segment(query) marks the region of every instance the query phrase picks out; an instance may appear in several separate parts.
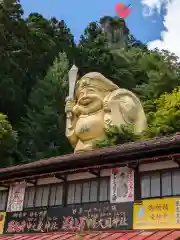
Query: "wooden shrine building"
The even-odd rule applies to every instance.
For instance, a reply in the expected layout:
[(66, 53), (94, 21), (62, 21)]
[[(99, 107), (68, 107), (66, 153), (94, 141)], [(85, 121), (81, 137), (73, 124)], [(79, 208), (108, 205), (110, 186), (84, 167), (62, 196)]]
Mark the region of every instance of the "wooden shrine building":
[(97, 240), (101, 239), (106, 240), (113, 240), (118, 239), (125, 240), (129, 239), (136, 240), (167, 240), (180, 239), (180, 135), (159, 138), (143, 142), (137, 142), (114, 146), (84, 153), (71, 154), (52, 158), (17, 166), (0, 169), (0, 240), (6, 239), (19, 240), (63, 240), (88, 239)]

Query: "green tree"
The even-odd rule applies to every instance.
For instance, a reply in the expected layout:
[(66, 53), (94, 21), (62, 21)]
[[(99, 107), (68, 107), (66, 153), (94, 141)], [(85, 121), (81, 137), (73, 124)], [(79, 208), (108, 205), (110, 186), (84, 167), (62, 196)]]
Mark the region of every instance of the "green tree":
[[(22, 110), (25, 94), (23, 91), (22, 86), (23, 81), (21, 77), (26, 76), (26, 71), (23, 71), (19, 58), (23, 55), (27, 55), (26, 43), (23, 35), (27, 35), (27, 29), (24, 21), (22, 18), (23, 11), (19, 1), (9, 0), (0, 2), (0, 5), (0, 59), (1, 64), (0, 73), (0, 111), (6, 113), (11, 121), (17, 119), (17, 115), (19, 117)], [(23, 60), (20, 61), (23, 63)]]
[(13, 158), (12, 155), (16, 149), (18, 137), (17, 139), (17, 132), (13, 130), (11, 125), (7, 119), (7, 116), (1, 113), (0, 114), (0, 160), (0, 166), (1, 168), (4, 167), (14, 164)]
[(145, 71), (148, 78), (148, 81), (143, 84), (137, 87), (138, 93), (142, 96), (142, 100), (154, 100), (158, 98), (159, 96), (165, 92), (170, 92), (176, 87), (180, 85), (180, 65), (178, 59), (175, 55), (170, 53), (167, 51), (156, 51), (158, 50), (154, 51), (143, 52), (141, 59), (139, 59), (139, 64), (141, 65), (141, 69)]
[(53, 63), (54, 59), (58, 56), (59, 52), (67, 51), (70, 56), (71, 48), (74, 48), (74, 44), (73, 37), (64, 22), (65, 21), (58, 21), (55, 19), (45, 19), (42, 15), (35, 13), (30, 14), (28, 18), (24, 19), (23, 14), (23, 10), (19, 0), (6, 0), (0, 2), (0, 60), (1, 64), (0, 75), (0, 111), (8, 115), (8, 118), (15, 127), (19, 124), (20, 118), (24, 115), (26, 110), (24, 106), (28, 104), (28, 99), (32, 89), (39, 80), (45, 77), (47, 70)]
[(88, 25), (83, 34), (77, 47), (76, 62), (80, 70), (80, 76), (88, 72), (95, 71), (100, 72), (110, 79), (118, 85), (125, 88), (131, 89), (136, 86), (135, 80), (133, 76), (133, 72), (131, 71), (132, 65), (128, 59), (124, 57), (122, 51), (126, 51), (121, 49), (119, 54), (108, 47), (108, 42), (104, 33), (101, 27), (98, 23), (94, 22)]
[(73, 37), (66, 25), (63, 21), (59, 21), (55, 18), (47, 19), (41, 15), (37, 13), (31, 13), (26, 20), (26, 23), (30, 31), (31, 36), (28, 45), (31, 50), (32, 54), (31, 59), (30, 57), (28, 65), (29, 67), (29, 71), (32, 75), (33, 73), (32, 78), (36, 79), (32, 85), (37, 82), (37, 78), (42, 78), (46, 75), (47, 70), (53, 63), (54, 59), (58, 56), (59, 52), (65, 52), (69, 54), (71, 49), (74, 47), (74, 42)]
[(180, 87), (176, 87), (172, 92), (173, 93), (165, 93), (160, 96), (156, 101), (155, 99), (156, 112), (152, 113), (150, 113), (149, 118), (149, 125), (148, 130), (144, 132), (144, 136), (145, 138), (149, 138), (157, 136), (162, 136), (180, 132)]
[(65, 124), (64, 107), (65, 97), (67, 96), (69, 64), (65, 53), (61, 53), (55, 61), (53, 65), (49, 70), (44, 80), (39, 81), (33, 90), (30, 96), (30, 100), (29, 105), (27, 109), (27, 116), (22, 120), (21, 125), (20, 132), (19, 153), (21, 154), (21, 158), (30, 161), (64, 154), (68, 153), (72, 150), (69, 143), (65, 136)]

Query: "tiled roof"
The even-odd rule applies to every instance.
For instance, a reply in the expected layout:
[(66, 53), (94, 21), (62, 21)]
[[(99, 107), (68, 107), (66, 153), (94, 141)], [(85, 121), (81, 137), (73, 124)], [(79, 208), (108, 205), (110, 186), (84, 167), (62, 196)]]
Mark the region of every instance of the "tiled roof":
[(80, 235), (76, 233), (65, 232), (53, 233), (32, 234), (10, 235), (4, 235), (0, 236), (0, 240), (131, 240), (162, 240), (178, 240), (180, 237), (180, 230), (156, 230), (154, 231), (130, 231), (108, 232), (97, 232), (85, 233)]
[(170, 136), (168, 137), (158, 138), (146, 141), (141, 141), (129, 143), (118, 145), (112, 147), (104, 148), (84, 153), (69, 154), (61, 156), (49, 158), (50, 159), (45, 159), (30, 163), (5, 168), (1, 168), (0, 170), (0, 174), (11, 173), (9, 172), (19, 171), (17, 172), (24, 171), (30, 169), (35, 169), (48, 166), (51, 165), (55, 165), (60, 164), (63, 166), (64, 164), (77, 162), (81, 161), (85, 162), (87, 160), (94, 159), (102, 159), (109, 158), (109, 154), (111, 157), (120, 156), (125, 157), (126, 154), (130, 154), (136, 152), (145, 151), (149, 152), (150, 151), (155, 151), (161, 149), (167, 149), (175, 145), (179, 145), (180, 143), (180, 134), (175, 134), (177, 135)]

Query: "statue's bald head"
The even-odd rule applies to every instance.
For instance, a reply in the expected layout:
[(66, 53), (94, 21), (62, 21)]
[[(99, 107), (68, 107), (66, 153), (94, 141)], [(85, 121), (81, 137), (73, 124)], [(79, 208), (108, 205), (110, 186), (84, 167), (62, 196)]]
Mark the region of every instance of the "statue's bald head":
[(76, 84), (76, 88), (75, 95), (76, 93), (76, 98), (78, 98), (79, 92), (84, 88), (92, 88), (96, 89), (100, 92), (110, 92), (114, 90), (118, 89), (118, 86), (113, 83), (113, 82), (106, 78), (100, 73), (96, 72), (91, 72), (89, 73), (84, 75)]

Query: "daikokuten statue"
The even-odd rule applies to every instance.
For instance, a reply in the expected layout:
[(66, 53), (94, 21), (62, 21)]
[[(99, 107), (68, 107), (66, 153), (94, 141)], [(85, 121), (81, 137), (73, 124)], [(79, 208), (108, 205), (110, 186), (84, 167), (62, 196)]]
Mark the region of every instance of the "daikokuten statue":
[(125, 89), (120, 88), (111, 81), (104, 77), (101, 73), (92, 72), (85, 75), (79, 80), (74, 79), (69, 81), (70, 86), (70, 92), (71, 96), (68, 97), (66, 101), (65, 111), (67, 116), (66, 121), (66, 135), (73, 147), (75, 152), (93, 150), (94, 141), (101, 140), (105, 137), (105, 130), (111, 126), (116, 125), (118, 126), (128, 124), (132, 124), (136, 133), (142, 132), (147, 126), (146, 116), (140, 101), (132, 92)]

